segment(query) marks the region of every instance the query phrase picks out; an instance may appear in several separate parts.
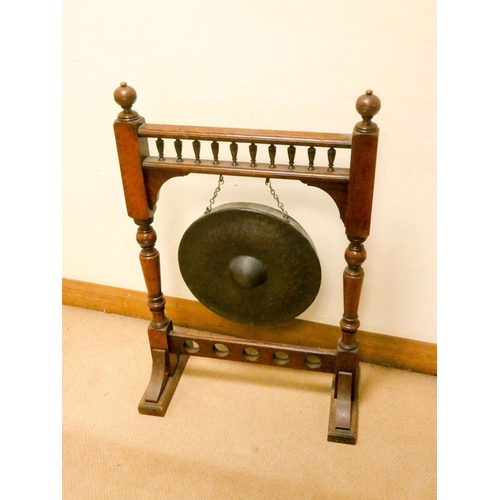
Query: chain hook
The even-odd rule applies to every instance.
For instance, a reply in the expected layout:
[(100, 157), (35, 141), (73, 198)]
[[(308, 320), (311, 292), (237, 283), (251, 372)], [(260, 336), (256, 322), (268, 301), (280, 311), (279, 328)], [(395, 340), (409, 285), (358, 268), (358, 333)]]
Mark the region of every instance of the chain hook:
[(290, 217), (285, 209), (283, 204), (280, 200), (278, 196), (272, 186), (269, 178), (266, 178), (265, 182), (266, 186), (268, 186), (271, 194), (276, 201), (279, 209), (281, 210), (283, 215), (283, 219), (287, 222), (290, 222)]
[(220, 175), (219, 178), (217, 186), (214, 192), (213, 196), (209, 201), (209, 205), (206, 209), (204, 213), (205, 214), (206, 214), (210, 213), (215, 202), (215, 200), (221, 189), (221, 187), (224, 183), (224, 179), (223, 175)]

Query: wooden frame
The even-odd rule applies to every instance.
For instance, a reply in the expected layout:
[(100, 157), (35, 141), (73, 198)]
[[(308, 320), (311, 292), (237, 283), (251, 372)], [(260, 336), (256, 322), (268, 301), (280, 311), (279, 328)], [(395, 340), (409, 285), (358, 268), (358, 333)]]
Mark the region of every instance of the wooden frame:
[[(207, 127), (192, 127), (148, 124), (132, 107), (137, 97), (134, 89), (123, 82), (114, 92), (115, 101), (123, 108), (114, 124), (117, 148), (128, 214), (138, 226), (137, 241), (141, 247), (140, 260), (148, 293), (148, 305), (152, 315), (148, 330), (153, 365), (151, 378), (139, 406), (140, 413), (164, 416), (189, 356), (193, 355), (310, 370), (323, 371), (333, 374), (332, 399), (328, 431), (328, 441), (354, 444), (357, 438), (358, 414), (359, 358), (356, 334), (359, 327), (358, 310), (364, 273), (362, 266), (366, 256), (363, 244), (369, 234), (379, 129), (372, 119), (380, 108), (380, 100), (369, 90), (356, 101), (356, 108), (362, 117), (351, 134), (296, 132)], [(165, 313), (166, 302), (161, 290), (159, 254), (155, 247), (156, 235), (152, 225), (160, 188), (170, 178), (196, 173), (296, 180), (321, 189), (330, 195), (338, 207), (349, 242), (345, 255), (347, 266), (344, 271), (344, 313), (340, 322), (341, 332), (336, 349), (330, 349), (239, 338), (220, 334), (179, 334)], [(351, 149), (350, 169), (337, 169), (333, 167), (336, 148)], [(275, 164), (275, 144), (288, 145), (289, 165)], [(303, 166), (294, 164), (296, 146), (308, 148), (309, 165)], [(256, 164), (257, 144), (268, 144), (269, 160), (268, 165)], [(229, 142), (233, 161), (218, 161), (219, 142)], [(174, 139), (177, 158), (164, 158), (163, 152), (163, 139)], [(200, 159), (200, 140), (211, 141), (213, 159)], [(327, 148), (328, 166), (319, 167), (315, 165), (316, 148)], [(182, 158), (182, 140), (193, 140), (194, 160)], [(238, 160), (238, 143), (249, 143), (250, 163)], [(157, 138), (158, 156), (150, 156), (147, 138)]]

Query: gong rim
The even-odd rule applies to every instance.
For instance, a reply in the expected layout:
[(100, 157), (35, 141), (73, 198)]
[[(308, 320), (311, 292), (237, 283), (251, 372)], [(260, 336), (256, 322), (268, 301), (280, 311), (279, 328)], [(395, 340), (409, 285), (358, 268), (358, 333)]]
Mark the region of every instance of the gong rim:
[(187, 286), (199, 302), (218, 315), (235, 322), (252, 325), (276, 324), (295, 318), (310, 306), (318, 294), (321, 282), (321, 266), (312, 240), (299, 223), (290, 217), (287, 223), (280, 211), (264, 205), (238, 202), (221, 205), (194, 221), (185, 232), (179, 245), (178, 258), (181, 274)]

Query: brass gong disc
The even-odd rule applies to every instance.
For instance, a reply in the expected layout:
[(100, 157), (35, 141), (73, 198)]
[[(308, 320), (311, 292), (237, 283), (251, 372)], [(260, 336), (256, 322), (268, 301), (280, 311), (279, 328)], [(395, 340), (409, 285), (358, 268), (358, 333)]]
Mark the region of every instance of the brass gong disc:
[(218, 207), (198, 219), (187, 229), (180, 242), (178, 254), (180, 270), (186, 284), (196, 298), (210, 310), (223, 317), (239, 323), (254, 325), (275, 324), (295, 318), (309, 307), (318, 293), (321, 281), (321, 267), (313, 243), (303, 228), (291, 217), (287, 223), (280, 211), (266, 206), (252, 203), (229, 203)]

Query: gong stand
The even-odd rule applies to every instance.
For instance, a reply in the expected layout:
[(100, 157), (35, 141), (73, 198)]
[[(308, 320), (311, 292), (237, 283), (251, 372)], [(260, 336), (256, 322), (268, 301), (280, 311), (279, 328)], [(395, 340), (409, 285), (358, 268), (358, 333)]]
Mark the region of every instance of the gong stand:
[[(356, 100), (356, 108), (362, 119), (355, 126), (352, 134), (297, 132), (228, 128), (148, 124), (132, 107), (137, 97), (135, 90), (123, 82), (114, 92), (115, 101), (123, 108), (114, 124), (115, 135), (128, 215), (138, 225), (137, 240), (141, 247), (140, 260), (148, 292), (148, 303), (152, 316), (148, 329), (152, 360), (151, 378), (139, 406), (139, 413), (160, 416), (164, 415), (190, 355), (330, 373), (334, 375), (328, 433), (328, 441), (355, 444), (357, 438), (359, 369), (357, 334), (359, 326), (358, 309), (364, 273), (362, 267), (366, 254), (363, 244), (369, 235), (379, 128), (371, 119), (380, 110), (380, 99), (369, 90)], [(345, 255), (347, 266), (343, 272), (344, 312), (340, 324), (342, 334), (335, 349), (312, 347), (208, 333), (182, 333), (175, 331), (172, 322), (165, 314), (165, 300), (161, 288), (159, 253), (155, 247), (156, 235), (152, 223), (160, 188), (169, 179), (191, 173), (296, 180), (321, 189), (331, 196), (338, 208), (349, 242)], [(350, 168), (333, 168), (337, 148), (350, 149)], [(304, 166), (295, 164), (295, 147), (307, 147), (309, 164)], [(287, 146), (289, 164), (275, 164), (276, 145)], [(219, 160), (219, 145), (222, 141), (229, 144), (232, 161)], [(210, 141), (212, 157), (208, 160), (200, 158), (201, 141)], [(174, 140), (175, 158), (164, 157), (164, 139)], [(194, 158), (183, 157), (183, 141), (192, 141)], [(249, 162), (238, 157), (238, 144), (248, 144)], [(267, 145), (268, 159), (257, 159), (257, 145)], [(150, 138), (156, 139), (158, 155), (150, 155), (148, 144)], [(324, 166), (315, 165), (317, 148), (324, 151)]]

